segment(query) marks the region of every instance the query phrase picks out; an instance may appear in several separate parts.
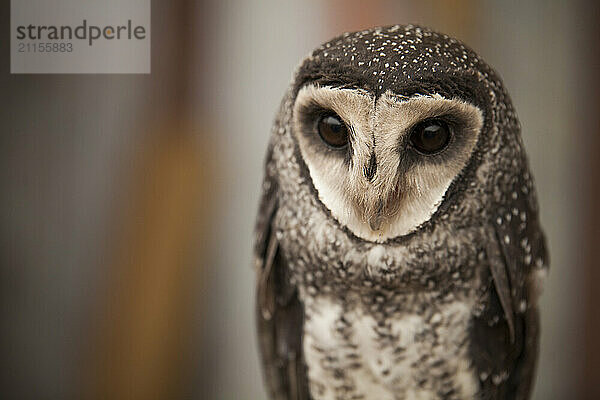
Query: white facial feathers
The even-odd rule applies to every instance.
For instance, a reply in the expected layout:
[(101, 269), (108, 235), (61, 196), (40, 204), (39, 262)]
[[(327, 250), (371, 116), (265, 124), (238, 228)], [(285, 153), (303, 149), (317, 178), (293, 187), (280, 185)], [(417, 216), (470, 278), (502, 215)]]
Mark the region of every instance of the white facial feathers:
[[(363, 90), (307, 85), (298, 92), (294, 108), (294, 134), (320, 200), (340, 223), (348, 228), (357, 236), (367, 240), (380, 242), (409, 233), (429, 219), (439, 206), (448, 187), (465, 166), (470, 158), (483, 125), (483, 115), (480, 109), (459, 99), (446, 99), (439, 95), (406, 97), (397, 96), (388, 91), (376, 99)], [(411, 148), (408, 140), (412, 130), (419, 122), (434, 118), (447, 119), (452, 127), (452, 137), (446, 149), (435, 155), (422, 155)], [(319, 115), (332, 112), (338, 115), (350, 129), (350, 142), (348, 148), (333, 151), (320, 141), (317, 130)], [(371, 161), (375, 160), (375, 170), (372, 176), (365, 172)]]

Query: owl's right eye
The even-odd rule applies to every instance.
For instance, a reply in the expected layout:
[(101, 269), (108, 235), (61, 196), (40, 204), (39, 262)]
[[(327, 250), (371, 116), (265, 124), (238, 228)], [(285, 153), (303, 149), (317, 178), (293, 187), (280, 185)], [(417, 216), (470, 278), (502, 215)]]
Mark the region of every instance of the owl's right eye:
[(338, 149), (345, 147), (348, 143), (348, 128), (338, 115), (327, 115), (320, 118), (318, 122), (318, 132), (321, 139), (330, 147)]

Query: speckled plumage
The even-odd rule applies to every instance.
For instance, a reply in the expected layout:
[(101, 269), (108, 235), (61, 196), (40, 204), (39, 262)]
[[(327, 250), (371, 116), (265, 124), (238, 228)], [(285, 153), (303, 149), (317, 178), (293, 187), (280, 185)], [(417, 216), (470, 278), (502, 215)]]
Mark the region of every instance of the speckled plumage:
[[(538, 344), (537, 299), (541, 285), (539, 277), (548, 264), (543, 235), (538, 222), (537, 201), (521, 138), (516, 114), (498, 76), (475, 53), (453, 38), (415, 26), (393, 26), (345, 34), (319, 47), (302, 62), (284, 99), (273, 129), (266, 161), (263, 191), (256, 228), (255, 260), (258, 274), (257, 320), (263, 368), (269, 393), (273, 399), (523, 399), (530, 396)], [(336, 217), (316, 189), (298, 141), (293, 111), (299, 91), (308, 85), (356, 90), (377, 100), (389, 95), (408, 100), (419, 96), (448, 98), (467, 103), (481, 111), (483, 123), (470, 157), (449, 184), (430, 216), (408, 233), (379, 240), (364, 239)], [(434, 167), (443, 168), (444, 159), (436, 159)]]

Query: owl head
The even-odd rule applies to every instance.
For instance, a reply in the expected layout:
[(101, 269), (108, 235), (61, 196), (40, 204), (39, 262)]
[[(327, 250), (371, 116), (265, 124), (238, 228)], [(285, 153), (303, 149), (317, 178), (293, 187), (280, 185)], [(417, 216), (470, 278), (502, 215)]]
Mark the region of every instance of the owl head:
[(487, 168), (483, 165), (500, 164), (490, 153), (511, 141), (515, 142), (516, 160), (521, 152), (518, 134), (518, 123), (507, 95), (495, 73), (471, 50), (453, 38), (419, 27), (397, 25), (341, 35), (316, 49), (299, 67), (290, 91), (289, 112), (289, 132), (297, 148), (299, 162), (308, 175), (319, 200), (337, 221), (354, 235), (367, 241), (382, 242), (409, 234), (435, 219), (439, 211), (450, 204), (470, 182), (480, 180), (475, 185), (491, 187), (493, 179), (475, 174)]

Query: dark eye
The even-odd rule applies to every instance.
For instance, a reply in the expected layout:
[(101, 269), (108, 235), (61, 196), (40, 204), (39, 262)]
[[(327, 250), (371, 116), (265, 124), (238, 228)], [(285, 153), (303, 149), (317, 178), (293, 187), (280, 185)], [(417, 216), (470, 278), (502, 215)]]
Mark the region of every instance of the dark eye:
[(341, 148), (347, 145), (348, 141), (348, 128), (340, 118), (336, 115), (322, 116), (318, 123), (318, 132), (322, 140), (328, 145), (334, 148)]
[(411, 133), (410, 138), (411, 143), (415, 149), (424, 154), (434, 154), (439, 152), (446, 148), (451, 138), (451, 133), (448, 124), (441, 120), (434, 119), (436, 120), (427, 120), (422, 122), (415, 127)]

